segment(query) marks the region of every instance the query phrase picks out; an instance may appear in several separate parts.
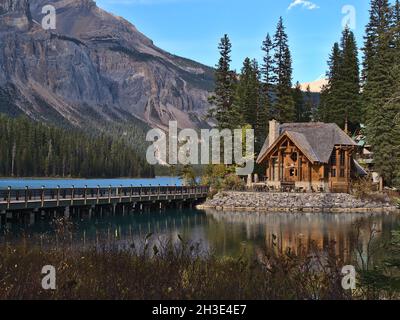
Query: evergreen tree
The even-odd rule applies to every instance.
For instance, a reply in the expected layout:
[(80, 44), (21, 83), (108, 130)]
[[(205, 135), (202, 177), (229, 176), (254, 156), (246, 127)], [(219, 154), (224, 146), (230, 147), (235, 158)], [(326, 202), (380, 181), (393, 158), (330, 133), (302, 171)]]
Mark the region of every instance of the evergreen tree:
[(344, 129), (347, 124), (353, 130), (357, 128), (361, 122), (362, 112), (360, 96), (360, 75), (357, 44), (353, 33), (347, 26), (343, 32), (341, 42), (341, 65), (339, 71), (339, 87), (338, 91), (339, 99), (339, 104), (337, 107), (342, 116), (335, 122)]
[(276, 98), (275, 107), (276, 113), (271, 116), (274, 117), (281, 122), (293, 122), (295, 119), (295, 108), (292, 93), (292, 59), (288, 43), (288, 39), (283, 22), (282, 16), (278, 23), (276, 32), (274, 36), (273, 44), (274, 50), (274, 76), (272, 80), (275, 87)]
[(271, 38), (269, 34), (267, 34), (266, 38), (263, 42), (262, 47), (262, 51), (264, 52), (263, 63), (261, 68), (262, 84), (262, 104), (263, 108), (262, 113), (265, 117), (266, 125), (265, 123), (266, 129), (268, 125), (268, 121), (271, 117), (271, 116), (276, 114), (275, 110), (273, 110), (273, 107), (271, 93), (273, 92), (273, 88), (272, 84), (274, 79), (274, 69), (273, 44)]
[(378, 49), (379, 35), (385, 34), (389, 33), (390, 27), (391, 16), (391, 12), (390, 5), (388, 0), (371, 0), (370, 8), (369, 12), (370, 16), (369, 19), (369, 23), (367, 24), (364, 39), (364, 45), (363, 52), (364, 50), (363, 71), (362, 73), (363, 77), (363, 82), (367, 81), (369, 71), (373, 65)]
[(231, 48), (232, 46), (229, 37), (225, 34), (223, 38), (222, 38), (218, 47), (220, 54), (220, 58), (216, 68), (215, 79), (216, 77), (215, 95), (209, 99), (213, 106), (210, 110), (209, 116), (215, 118), (220, 129), (234, 129), (241, 125), (241, 120), (240, 113), (236, 104), (235, 105), (236, 83), (236, 74), (230, 69), (231, 57)]
[(315, 107), (312, 95), (310, 86), (308, 85), (306, 89), (305, 100), (304, 107), (304, 111), (302, 119), (303, 122), (307, 122), (311, 121), (315, 112)]
[(293, 98), (295, 106), (296, 114), (295, 122), (303, 122), (305, 110), (305, 103), (301, 86), (299, 82), (296, 82), (296, 86), (293, 90)]
[(363, 73), (365, 78), (364, 88), (362, 96), (364, 106), (366, 114), (366, 121), (367, 137), (373, 148), (374, 154), (375, 168), (382, 176), (387, 184), (391, 185), (396, 181), (399, 164), (398, 145), (399, 141), (398, 136), (398, 122), (399, 105), (396, 97), (399, 81), (398, 62), (399, 55), (394, 46), (395, 40), (392, 15), (393, 9), (389, 5), (388, 1), (384, 0), (379, 1), (375, 0), (371, 1), (370, 20), (366, 29), (367, 34), (364, 52), (364, 69)]
[(140, 157), (131, 145), (120, 139), (115, 139), (105, 135), (89, 135), (77, 129), (61, 129), (34, 122), (26, 118), (19, 118), (13, 119), (0, 115), (0, 135), (2, 139), (0, 146), (0, 176), (33, 177), (72, 177), (95, 178), (132, 177), (151, 177), (155, 175), (153, 169), (144, 158)]
[(324, 87), (321, 94), (320, 117), (324, 122), (334, 122), (343, 129), (346, 127), (352, 130), (356, 129), (360, 124), (362, 113), (360, 97), (360, 83), (358, 53), (357, 46), (353, 32), (347, 26), (343, 31), (341, 40), (341, 44), (335, 43), (328, 61), (329, 70), (327, 74), (328, 80), (328, 85)]
[(240, 80), (237, 86), (237, 104), (243, 116), (244, 122), (251, 125), (254, 130), (256, 126), (256, 115), (258, 111), (260, 87), (259, 70), (257, 62), (254, 59), (253, 61), (248, 58), (246, 58), (243, 64), (240, 76)]
[(339, 95), (338, 91), (340, 79), (340, 69), (342, 56), (340, 48), (338, 43), (335, 43), (328, 61), (328, 67), (329, 69), (326, 75), (328, 79), (328, 84), (322, 88), (321, 94), (318, 119), (324, 122), (336, 122), (340, 120), (337, 120), (343, 116), (336, 108), (337, 105), (339, 105)]

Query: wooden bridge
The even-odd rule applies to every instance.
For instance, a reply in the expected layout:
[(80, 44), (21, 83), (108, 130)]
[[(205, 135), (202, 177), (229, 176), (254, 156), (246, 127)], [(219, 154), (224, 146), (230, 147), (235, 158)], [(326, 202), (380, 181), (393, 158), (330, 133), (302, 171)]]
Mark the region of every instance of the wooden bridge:
[(174, 186), (126, 187), (93, 188), (67, 188), (15, 189), (9, 188), (5, 190), (0, 190), (0, 222), (3, 223), (16, 218), (22, 219), (28, 216), (31, 220), (35, 219), (39, 216), (48, 216), (52, 217), (65, 216), (70, 216), (70, 214), (88, 214), (90, 215), (98, 213), (103, 214), (103, 211), (108, 211), (115, 215), (118, 212), (124, 213), (129, 210), (137, 210), (164, 209), (170, 207), (181, 208), (185, 206), (191, 207), (196, 203), (205, 199), (209, 191), (208, 187), (201, 186), (187, 187)]

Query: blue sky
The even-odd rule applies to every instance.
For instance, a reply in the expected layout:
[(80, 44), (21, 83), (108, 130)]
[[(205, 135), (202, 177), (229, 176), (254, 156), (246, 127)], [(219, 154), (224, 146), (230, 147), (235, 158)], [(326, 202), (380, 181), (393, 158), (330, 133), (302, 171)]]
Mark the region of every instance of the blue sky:
[(261, 44), (267, 33), (274, 34), (279, 15), (284, 18), (293, 57), (294, 81), (307, 82), (313, 81), (321, 77), (326, 71), (326, 62), (334, 42), (339, 41), (344, 18), (351, 17), (352, 26), (357, 38), (359, 47), (361, 47), (364, 28), (368, 20), (369, 0), (363, 0), (179, 0), (96, 0), (99, 6), (130, 21), (143, 33), (154, 41), (155, 45), (170, 52), (211, 66), (215, 65), (218, 59), (217, 45), (222, 35), (226, 33), (230, 36), (233, 47), (232, 56), (233, 62), (231, 66), (239, 71), (245, 57), (256, 58), (261, 61), (262, 57)]

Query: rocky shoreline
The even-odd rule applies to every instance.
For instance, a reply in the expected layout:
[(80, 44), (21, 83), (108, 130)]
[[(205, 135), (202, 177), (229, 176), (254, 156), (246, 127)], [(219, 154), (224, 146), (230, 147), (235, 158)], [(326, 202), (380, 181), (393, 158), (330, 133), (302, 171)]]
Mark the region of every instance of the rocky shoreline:
[(230, 192), (221, 192), (215, 195), (212, 199), (208, 199), (204, 204), (197, 206), (198, 209), (205, 209), (210, 208), (218, 210), (251, 211), (286, 212), (328, 212), (337, 213), (341, 212), (362, 213), (371, 212), (400, 213), (400, 209), (390, 203), (388, 198), (385, 202), (359, 199), (349, 194), (341, 193), (274, 193), (252, 192)]

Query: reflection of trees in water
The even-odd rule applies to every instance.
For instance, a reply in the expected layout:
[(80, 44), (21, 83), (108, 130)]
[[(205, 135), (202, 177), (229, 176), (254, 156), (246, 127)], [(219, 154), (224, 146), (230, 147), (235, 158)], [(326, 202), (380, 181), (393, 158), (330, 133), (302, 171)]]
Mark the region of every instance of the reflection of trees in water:
[[(329, 213), (325, 214), (307, 213), (272, 213), (225, 211), (207, 210), (207, 215), (220, 223), (241, 225), (245, 231), (245, 235), (248, 240), (253, 240), (263, 238), (263, 243), (258, 243), (258, 248), (265, 246), (283, 252), (289, 248), (297, 254), (301, 247), (307, 249), (313, 246), (321, 249), (325, 249), (333, 245), (335, 252), (341, 259), (345, 260), (357, 249), (361, 251), (365, 258), (371, 243), (370, 239), (371, 229), (371, 222), (377, 232), (373, 241), (379, 240), (383, 235), (388, 236), (391, 230), (391, 226), (398, 217), (390, 216), (379, 214), (368, 215), (362, 214), (337, 214)], [(359, 226), (357, 240), (354, 234), (356, 227), (354, 226)], [(360, 222), (366, 219), (370, 220), (370, 224)], [(386, 229), (384, 223), (385, 219), (389, 222)]]
[[(160, 245), (167, 242), (177, 246), (180, 242), (178, 234), (183, 240), (201, 244), (203, 250), (209, 250), (210, 246), (205, 236), (204, 227), (207, 223), (207, 217), (202, 212), (185, 211), (168, 211), (144, 213), (138, 213), (128, 216), (105, 216), (101, 218), (95, 217), (91, 218), (87, 217), (81, 220), (72, 220), (72, 227), (67, 235), (63, 235), (63, 242), (68, 244), (69, 247), (79, 249), (92, 247), (117, 248), (125, 250), (131, 248), (133, 243), (137, 246), (142, 246), (147, 235), (152, 235), (148, 240), (149, 246)], [(31, 243), (47, 245), (48, 247), (61, 241), (61, 237), (56, 231), (52, 224), (47, 222), (42, 222), (39, 224), (25, 227), (13, 225), (5, 232), (0, 237), (1, 242), (5, 238), (4, 234), (6, 234), (7, 241), (16, 242), (23, 238), (29, 238)]]

